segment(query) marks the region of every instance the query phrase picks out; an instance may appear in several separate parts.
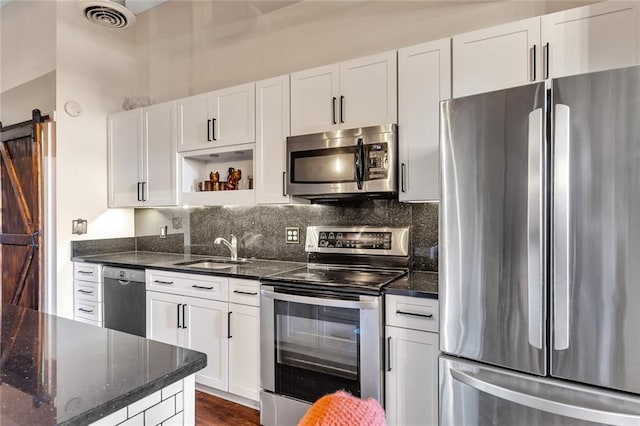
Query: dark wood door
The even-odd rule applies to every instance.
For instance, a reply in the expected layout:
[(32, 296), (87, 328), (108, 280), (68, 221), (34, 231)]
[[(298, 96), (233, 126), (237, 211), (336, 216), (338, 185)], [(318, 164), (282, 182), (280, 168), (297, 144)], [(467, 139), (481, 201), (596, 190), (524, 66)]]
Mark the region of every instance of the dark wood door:
[(42, 216), (42, 166), (41, 162), (42, 128), (43, 118), (38, 110), (34, 110), (32, 120), (3, 128), (0, 122), (0, 174), (1, 204), (0, 223), (0, 253), (2, 296), (2, 302), (39, 310), (41, 306), (43, 286), (43, 256), (40, 249), (42, 238), (41, 232)]

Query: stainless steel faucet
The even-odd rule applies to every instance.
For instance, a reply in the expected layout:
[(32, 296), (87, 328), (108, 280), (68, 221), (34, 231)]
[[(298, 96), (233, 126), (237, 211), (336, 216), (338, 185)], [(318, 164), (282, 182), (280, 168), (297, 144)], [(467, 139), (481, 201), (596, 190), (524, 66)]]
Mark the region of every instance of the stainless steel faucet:
[(231, 243), (227, 240), (223, 238), (219, 237), (214, 240), (214, 244), (222, 244), (226, 246), (230, 251), (231, 255), (231, 260), (236, 262), (237, 258), (237, 239), (235, 235), (231, 233)]

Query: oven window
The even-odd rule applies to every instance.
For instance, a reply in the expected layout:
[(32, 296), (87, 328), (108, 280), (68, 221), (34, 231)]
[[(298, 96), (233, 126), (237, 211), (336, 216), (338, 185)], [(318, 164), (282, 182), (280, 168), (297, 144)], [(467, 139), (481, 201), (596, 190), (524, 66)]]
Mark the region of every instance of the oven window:
[(357, 147), (352, 147), (335, 148), (294, 152), (291, 153), (292, 179), (292, 183), (333, 183), (354, 182), (356, 178), (355, 159)]
[(274, 304), (275, 324), (275, 358), (276, 392), (306, 401), (313, 402), (324, 395), (339, 390), (345, 390), (360, 397), (360, 337), (360, 318), (358, 309), (339, 308), (275, 300)]

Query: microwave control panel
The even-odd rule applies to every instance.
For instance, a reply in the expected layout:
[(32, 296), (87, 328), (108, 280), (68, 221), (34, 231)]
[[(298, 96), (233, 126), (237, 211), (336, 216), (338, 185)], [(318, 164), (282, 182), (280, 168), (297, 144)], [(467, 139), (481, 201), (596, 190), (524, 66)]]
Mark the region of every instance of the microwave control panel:
[(388, 175), (388, 170), (389, 166), (388, 161), (387, 143), (375, 144), (367, 145), (366, 149), (368, 154), (366, 154), (368, 163), (366, 180), (386, 179)]
[(318, 242), (320, 247), (329, 248), (345, 248), (362, 249), (385, 250), (391, 250), (392, 232), (350, 232), (328, 231), (324, 231), (319, 233), (319, 238)]

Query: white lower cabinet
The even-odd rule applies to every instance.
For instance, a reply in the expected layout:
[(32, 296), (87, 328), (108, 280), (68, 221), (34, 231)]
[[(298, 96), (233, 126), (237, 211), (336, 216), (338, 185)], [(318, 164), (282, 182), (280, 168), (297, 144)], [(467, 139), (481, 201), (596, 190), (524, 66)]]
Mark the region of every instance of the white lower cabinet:
[(438, 424), (438, 371), (439, 337), (433, 330), (437, 330), (438, 316), (431, 313), (438, 310), (436, 300), (386, 295), (386, 321), (385, 333), (386, 341), (385, 408), (388, 425), (417, 426), (434, 426)]
[(103, 323), (102, 302), (103, 298), (102, 283), (102, 265), (98, 264), (81, 262), (74, 262), (74, 320), (97, 326), (102, 328)]
[(203, 352), (207, 355), (207, 366), (196, 374), (196, 383), (255, 401), (259, 399), (259, 281), (204, 275), (198, 275), (161, 271), (146, 270), (147, 292), (147, 338)]

